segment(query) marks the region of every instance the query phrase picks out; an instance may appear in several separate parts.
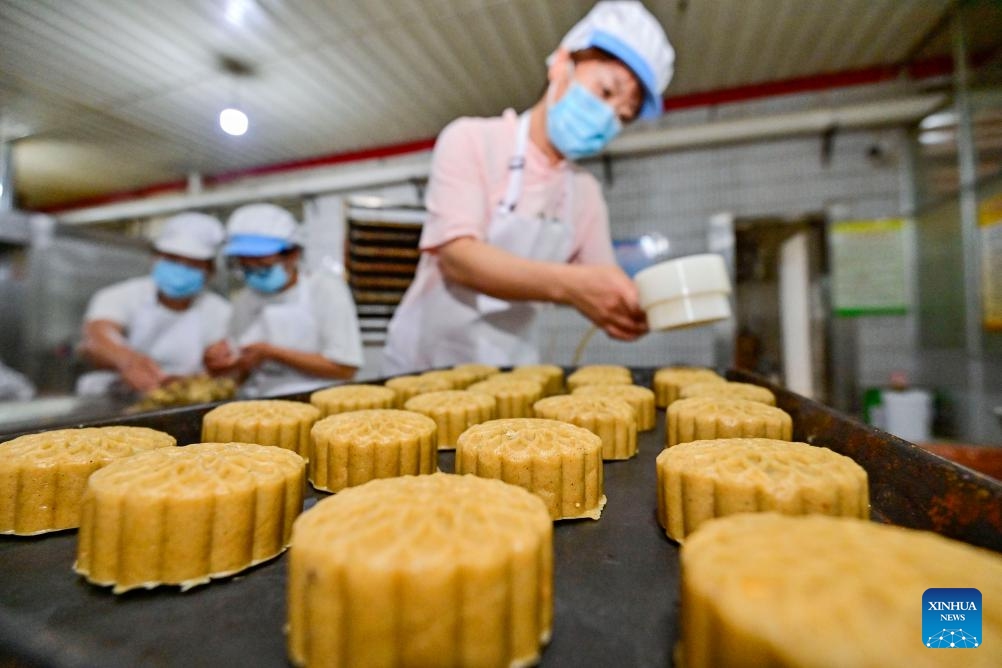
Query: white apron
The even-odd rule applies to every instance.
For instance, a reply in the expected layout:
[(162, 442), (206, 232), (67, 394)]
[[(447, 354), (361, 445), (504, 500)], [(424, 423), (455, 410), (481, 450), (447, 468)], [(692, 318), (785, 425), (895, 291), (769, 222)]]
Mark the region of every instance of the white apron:
[[(277, 346), (310, 353), (321, 353), (321, 342), (306, 274), (300, 272), (296, 287), (297, 297), (289, 303), (280, 302), (264, 306), (253, 322), (238, 338), (238, 345), (243, 346), (258, 342), (265, 342)], [(270, 360), (264, 362), (253, 371), (241, 387), (241, 395), (249, 397), (260, 397), (308, 391), (329, 385), (335, 381), (307, 374), (286, 365)]]
[[(127, 340), (129, 347), (153, 359), (167, 376), (182, 376), (200, 373), (204, 370), (203, 363), (204, 343), (200, 314), (193, 304), (181, 312), (173, 311), (159, 304), (155, 295), (154, 302), (140, 307), (128, 327)], [(77, 380), (76, 393), (82, 396), (100, 396), (116, 391), (114, 387), (122, 377), (115, 371), (95, 371), (84, 374)]]
[[(541, 305), (534, 302), (510, 302), (487, 296), (455, 283), (444, 282), (418, 300), (403, 303), (390, 323), (388, 342), (384, 355), (384, 373), (391, 375), (429, 368), (472, 362), (499, 365), (531, 364), (538, 361), (536, 316)], [(506, 194), (493, 214), (487, 229), (486, 242), (523, 258), (539, 261), (568, 262), (573, 251), (572, 203), (573, 171), (568, 169), (564, 192), (563, 213), (560, 219), (521, 216), (514, 211), (522, 191), (525, 154), (529, 139), (529, 112), (520, 117), (515, 149), (509, 164), (509, 178)]]

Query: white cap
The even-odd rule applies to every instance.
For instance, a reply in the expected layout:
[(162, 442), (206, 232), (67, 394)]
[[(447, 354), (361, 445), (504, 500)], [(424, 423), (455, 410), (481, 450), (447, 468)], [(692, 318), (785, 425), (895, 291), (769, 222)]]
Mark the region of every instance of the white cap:
[(216, 218), (203, 213), (187, 212), (170, 217), (165, 223), (153, 245), (156, 250), (161, 252), (199, 260), (209, 260), (214, 258), (224, 237), (223, 225)]
[(228, 256), (239, 256), (260, 257), (274, 254), (300, 244), (299, 227), (294, 217), (286, 210), (273, 204), (261, 203), (242, 206), (230, 216), (227, 226), (227, 244), (223, 252)]
[(571, 52), (596, 47), (614, 56), (625, 64), (638, 77), (644, 93), (639, 118), (655, 118), (660, 115), (663, 106), (662, 95), (672, 77), (675, 53), (657, 19), (638, 0), (603, 0), (595, 5), (590, 12), (567, 33), (559, 45)]

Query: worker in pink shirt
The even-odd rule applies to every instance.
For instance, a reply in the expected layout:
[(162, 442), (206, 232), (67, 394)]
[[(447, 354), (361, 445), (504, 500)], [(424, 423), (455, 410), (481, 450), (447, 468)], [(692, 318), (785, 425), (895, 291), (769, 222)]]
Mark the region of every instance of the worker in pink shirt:
[(390, 323), (383, 370), (391, 374), (468, 362), (510, 365), (538, 362), (535, 320), (540, 301), (572, 306), (614, 338), (630, 341), (648, 331), (634, 284), (615, 262), (610, 237), (607, 209), (597, 180), (573, 161), (599, 153), (624, 125), (638, 118), (656, 118), (662, 110), (662, 94), (672, 75), (674, 52), (657, 20), (638, 1), (614, 0), (599, 2), (565, 37), (548, 59), (548, 90), (532, 108), (518, 116), (511, 108), (495, 118), (460, 118), (447, 126), (436, 140), (426, 201), (428, 215), (420, 242), (422, 254), (415, 278)]

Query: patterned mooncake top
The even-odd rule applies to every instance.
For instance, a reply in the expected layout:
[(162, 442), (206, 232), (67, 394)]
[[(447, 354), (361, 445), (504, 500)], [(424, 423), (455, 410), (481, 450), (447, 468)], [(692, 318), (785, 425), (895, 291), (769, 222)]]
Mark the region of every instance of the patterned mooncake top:
[(453, 389), (454, 385), (454, 381), (438, 376), (414, 375), (406, 375), (388, 379), (385, 384), (387, 387), (406, 393), (422, 393), (436, 391), (441, 391)]
[(312, 428), (311, 435), (314, 440), (329, 442), (340, 442), (363, 446), (367, 445), (396, 444), (403, 440), (409, 440), (434, 435), (438, 429), (434, 420), (424, 415), (408, 411), (392, 409), (370, 409), (337, 414), (318, 421)]
[(630, 402), (640, 402), (646, 400), (653, 402), (654, 398), (654, 394), (650, 389), (636, 385), (600, 385), (587, 385), (577, 388), (573, 391), (573, 395), (584, 396), (618, 398), (626, 400)]
[(449, 390), (422, 394), (413, 397), (406, 402), (405, 409), (427, 414), (433, 412), (453, 410), (480, 410), (493, 411), (496, 405), (495, 400), (490, 395), (462, 390)]
[(701, 382), (688, 384), (682, 387), (679, 393), (679, 398), (689, 398), (699, 396), (705, 396), (744, 399), (774, 406), (776, 402), (774, 394), (766, 388), (754, 384), (737, 382), (701, 381)]
[(834, 485), (844, 481), (851, 481), (865, 488), (867, 479), (866, 471), (850, 458), (825, 448), (802, 443), (763, 438), (730, 438), (687, 442), (662, 451), (657, 458), (657, 466), (687, 474), (695, 474), (702, 478), (758, 487), (773, 495), (808, 484), (829, 482)]
[(160, 449), (116, 461), (92, 475), (88, 482), (88, 493), (117, 493), (130, 496), (166, 498), (182, 498), (252, 489), (262, 484), (286, 481), (293, 477), (304, 475), (306, 461), (290, 450), (247, 443), (200, 443), (181, 447)]
[(574, 453), (600, 451), (602, 447), (601, 439), (589, 430), (556, 420), (535, 418), (509, 418), (489, 421), (469, 428), (459, 437), (457, 448), (464, 451), (472, 450), (489, 451), (508, 457), (531, 456), (537, 453)]
[(319, 420), (320, 412), (315, 406), (302, 402), (282, 400), (252, 400), (250, 401), (237, 401), (224, 404), (213, 409), (205, 415), (204, 420), (221, 419), (234, 421), (241, 420), (248, 420), (258, 422), (272, 421), (279, 422), (288, 421), (295, 422)]
[(500, 396), (517, 396), (538, 397), (542, 395), (543, 387), (542, 383), (537, 380), (527, 377), (522, 377), (495, 375), (486, 380), (475, 383), (467, 388), (468, 391)]
[(176, 446), (176, 439), (166, 433), (143, 427), (114, 426), (104, 427), (57, 430), (22, 436), (0, 444), (0, 464), (16, 465), (30, 462), (39, 465), (53, 465), (61, 463), (83, 463), (95, 461), (105, 462), (153, 449)]
[[(700, 619), (716, 619), (717, 628), (734, 630), (739, 638), (755, 639), (748, 645), (777, 665), (902, 666), (955, 665), (997, 667), (1002, 652), (988, 640), (1002, 637), (1002, 611), (988, 602), (1002, 600), (1002, 556), (936, 534), (861, 520), (820, 515), (790, 516), (771, 513), (747, 513), (711, 520), (688, 537), (681, 550), (683, 588), (694, 610), (697, 603), (714, 608), (712, 614), (705, 610)], [(955, 653), (928, 649), (938, 636), (922, 637), (920, 606), (927, 588), (978, 587), (983, 597), (981, 648), (958, 651), (964, 657), (939, 659), (932, 655)], [(935, 630), (960, 628), (961, 622), (945, 622)], [(876, 622), (881, 627), (878, 637), (870, 637)]]
[(791, 422), (789, 414), (778, 408), (754, 401), (749, 400), (707, 396), (702, 396), (677, 400), (668, 407), (669, 416), (682, 414), (712, 417), (720, 419), (773, 418), (785, 422)]
[(310, 397), (311, 404), (322, 408), (328, 406), (356, 405), (368, 408), (379, 406), (390, 406), (395, 399), (396, 393), (393, 389), (377, 385), (355, 384), (348, 384), (324, 389), (312, 393)]
[(533, 554), (542, 549), (550, 550), (552, 521), (543, 501), (523, 488), (492, 479), (437, 473), (375, 480), (358, 487), (350, 488), (322, 501), (298, 518), (293, 529), (292, 550), (323, 554), (323, 558), (335, 563), (363, 563), (375, 570), (415, 568), (422, 571), (438, 563), (449, 573), (459, 565), (507, 560), (512, 552)]
[(711, 369), (696, 367), (666, 367), (656, 370), (654, 378), (655, 383), (663, 383), (681, 386), (699, 382), (725, 382), (725, 379)]
[(604, 417), (632, 421), (636, 421), (636, 412), (632, 405), (624, 399), (613, 397), (584, 395), (575, 393), (571, 395), (562, 395), (545, 398), (535, 403), (533, 408), (538, 416), (561, 420), (589, 419)]

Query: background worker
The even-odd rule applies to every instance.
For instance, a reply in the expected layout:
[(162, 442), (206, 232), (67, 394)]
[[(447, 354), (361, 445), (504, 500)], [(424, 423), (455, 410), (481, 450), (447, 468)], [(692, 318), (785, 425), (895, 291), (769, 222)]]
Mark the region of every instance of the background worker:
[(220, 340), (206, 351), (205, 365), (216, 373), (232, 373), (245, 380), (240, 393), (251, 398), (306, 391), (329, 385), (332, 380), (352, 379), (364, 360), (355, 305), (348, 287), (340, 277), (327, 272), (309, 273), (300, 267), (301, 249), (299, 225), (288, 211), (272, 204), (250, 204), (237, 209), (228, 220), (225, 256), (234, 259), (241, 270), (246, 284), (234, 297), (234, 311), (230, 330), (231, 340)]
[(171, 377), (204, 373), (203, 356), (207, 347), (226, 333), (232, 308), (226, 299), (205, 289), (214, 269), (214, 259), (224, 236), (223, 226), (218, 220), (206, 214), (190, 212), (173, 216), (167, 220), (153, 245), (155, 260), (150, 275), (134, 278), (103, 288), (91, 298), (85, 315), (79, 353), (95, 366), (107, 370), (84, 374), (77, 382), (77, 394), (100, 395), (120, 389), (144, 392), (158, 387)]

